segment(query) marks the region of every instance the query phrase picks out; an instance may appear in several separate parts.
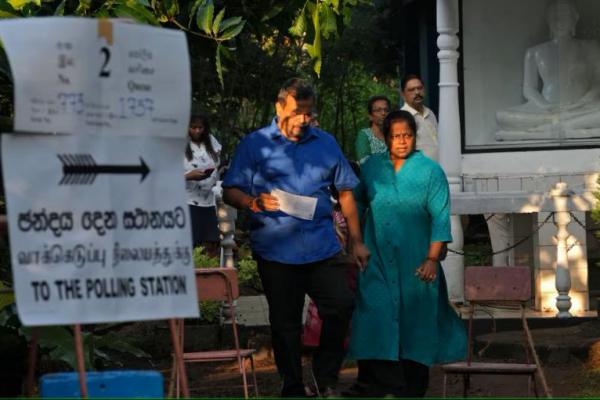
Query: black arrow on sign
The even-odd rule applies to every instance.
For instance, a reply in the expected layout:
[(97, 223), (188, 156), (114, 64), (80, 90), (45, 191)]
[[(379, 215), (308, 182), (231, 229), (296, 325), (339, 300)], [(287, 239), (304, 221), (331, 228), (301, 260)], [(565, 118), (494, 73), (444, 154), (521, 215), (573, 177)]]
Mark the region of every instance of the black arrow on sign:
[(59, 184), (64, 185), (92, 184), (98, 174), (141, 174), (140, 182), (143, 181), (150, 171), (147, 165), (141, 156), (139, 165), (98, 165), (90, 154), (58, 154), (57, 156), (63, 165), (63, 176)]

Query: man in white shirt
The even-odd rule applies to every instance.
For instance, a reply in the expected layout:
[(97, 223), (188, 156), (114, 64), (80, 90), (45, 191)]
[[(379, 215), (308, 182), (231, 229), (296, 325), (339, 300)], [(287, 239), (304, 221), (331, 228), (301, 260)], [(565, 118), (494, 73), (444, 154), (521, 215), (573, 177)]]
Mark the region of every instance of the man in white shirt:
[(409, 112), (414, 116), (417, 123), (417, 149), (421, 151), (430, 158), (437, 161), (438, 156), (437, 120), (432, 110), (424, 105), (425, 89), (422, 80), (418, 75), (412, 74), (408, 74), (401, 80), (401, 95), (404, 100), (404, 104), (401, 109)]

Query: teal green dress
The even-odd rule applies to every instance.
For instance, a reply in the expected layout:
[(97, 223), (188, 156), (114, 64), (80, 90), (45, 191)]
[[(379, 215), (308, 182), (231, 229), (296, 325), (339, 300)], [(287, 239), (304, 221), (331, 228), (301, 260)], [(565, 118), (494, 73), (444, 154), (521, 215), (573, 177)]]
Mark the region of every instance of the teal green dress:
[(360, 210), (366, 210), (366, 219), (364, 229), (364, 241), (372, 253), (365, 271), (359, 273), (357, 299), (357, 305), (353, 317), (349, 358), (389, 360), (409, 359), (427, 365), (464, 359), (466, 355), (466, 338), (464, 325), (449, 303), (444, 275), (440, 264), (436, 279), (430, 283), (420, 280), (414, 272), (427, 257), (430, 241), (451, 241), (449, 213), (451, 208), (447, 178), (438, 163), (428, 158), (419, 151), (415, 151), (405, 161), (401, 168), (396, 172), (387, 152), (370, 156), (361, 168), (361, 181), (354, 192)]

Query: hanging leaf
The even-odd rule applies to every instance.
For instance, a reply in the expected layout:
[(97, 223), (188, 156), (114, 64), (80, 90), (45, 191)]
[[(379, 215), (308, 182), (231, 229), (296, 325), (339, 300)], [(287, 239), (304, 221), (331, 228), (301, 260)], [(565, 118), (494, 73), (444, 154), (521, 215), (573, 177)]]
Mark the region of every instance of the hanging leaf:
[(176, 17), (179, 13), (179, 5), (177, 0), (161, 0), (160, 3), (165, 11), (166, 15), (170, 18), (172, 18)]
[(135, 2), (139, 5), (150, 8), (151, 6), (148, 0), (135, 0)]
[(87, 15), (88, 12), (91, 6), (91, 0), (80, 0), (78, 5), (74, 13), (76, 15), (83, 16)]
[(324, 3), (319, 3), (318, 8), (319, 8), (319, 12), (320, 30), (323, 37), (327, 39), (333, 35), (337, 35), (337, 22), (335, 13), (331, 7)]
[(285, 7), (285, 5), (283, 4), (278, 4), (274, 6), (261, 18), (261, 22), (265, 22), (273, 18), (281, 13)]
[(221, 53), (222, 45), (220, 42), (217, 46), (216, 51), (215, 64), (216, 70), (220, 84), (222, 89), (224, 89), (224, 85), (223, 72), (221, 60)]
[(306, 31), (306, 25), (307, 27), (306, 20), (305, 9), (303, 8), (300, 13), (296, 18), (292, 26), (289, 30), (290, 34), (295, 35), (293, 36), (299, 37), (303, 36)]
[(159, 25), (159, 22), (155, 15), (147, 8), (139, 3), (139, 1), (135, 0), (127, 0), (126, 3), (115, 7), (115, 14), (118, 16), (128, 16), (134, 19), (139, 22), (143, 22), (155, 25)]
[(243, 29), (245, 25), (245, 21), (242, 21), (242, 22), (235, 26), (230, 27), (222, 31), (222, 32), (218, 39), (221, 41), (231, 40), (232, 39), (240, 33)]
[(7, 0), (0, 0), (0, 17), (16, 17), (20, 15), (18, 13)]
[(318, 4), (308, 9), (311, 11), (314, 30), (314, 40), (312, 45), (307, 45), (307, 50), (312, 59), (314, 63), (313, 68), (318, 77), (320, 73), (322, 61), (321, 31), (320, 16), (319, 8)]
[(214, 19), (212, 26), (212, 31), (215, 36), (218, 34), (220, 27), (221, 22), (223, 19), (225, 12), (225, 7), (221, 9), (221, 10)]
[(8, 2), (15, 10), (19, 10), (30, 4), (35, 4), (33, 5), (41, 6), (41, 0), (8, 0)]
[(191, 28), (192, 21), (193, 21), (195, 16), (198, 9), (206, 0), (195, 0), (190, 10), (189, 17), (188, 28)]
[(330, 0), (330, 2), (333, 8), (333, 11), (337, 14), (339, 14), (339, 10), (340, 0)]
[(54, 13), (55, 16), (64, 16), (64, 14), (65, 4), (66, 0), (62, 0), (56, 9)]
[(352, 9), (349, 7), (344, 7), (342, 13), (343, 17), (343, 21), (344, 25), (349, 25), (351, 21), (352, 13)]
[(220, 31), (222, 32), (231, 27), (240, 24), (242, 21), (242, 17), (236, 16), (237, 17), (232, 17), (224, 20), (220, 25), (219, 30)]
[(207, 0), (202, 6), (198, 8), (197, 17), (196, 22), (199, 29), (210, 35), (211, 34), (213, 18), (214, 9), (214, 5), (212, 0)]

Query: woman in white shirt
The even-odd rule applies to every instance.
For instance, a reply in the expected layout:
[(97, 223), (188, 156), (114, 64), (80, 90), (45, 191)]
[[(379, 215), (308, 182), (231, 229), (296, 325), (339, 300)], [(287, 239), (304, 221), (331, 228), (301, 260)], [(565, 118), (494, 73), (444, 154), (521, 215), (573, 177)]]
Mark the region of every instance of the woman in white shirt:
[(193, 242), (194, 247), (201, 245), (210, 253), (216, 252), (219, 240), (219, 234), (215, 203), (215, 196), (212, 190), (219, 178), (218, 174), (221, 146), (214, 136), (210, 134), (210, 127), (208, 118), (203, 115), (192, 115), (188, 130), (189, 140), (185, 150), (184, 165), (188, 203), (190, 208)]

